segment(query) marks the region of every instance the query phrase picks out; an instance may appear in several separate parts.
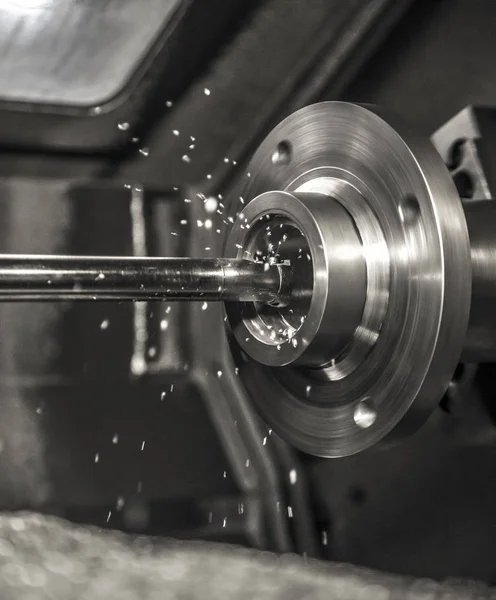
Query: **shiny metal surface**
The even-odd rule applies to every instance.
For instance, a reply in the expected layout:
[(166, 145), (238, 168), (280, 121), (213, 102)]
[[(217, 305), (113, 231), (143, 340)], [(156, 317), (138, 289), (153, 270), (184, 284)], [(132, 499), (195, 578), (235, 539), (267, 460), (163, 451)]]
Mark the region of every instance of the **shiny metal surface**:
[[(310, 106), (288, 117), (268, 136), (254, 156), (241, 195), (246, 203), (234, 222), (226, 246), (224, 259), (0, 256), (0, 300), (36, 299), (225, 300), (232, 332), (241, 348), (243, 382), (267, 423), (285, 440), (307, 453), (328, 457), (346, 456), (365, 449), (379, 441), (415, 430), (437, 405), (448, 386), (460, 356), (468, 324), (473, 262), (483, 303), (492, 294), (483, 288), (492, 284), (493, 259), (486, 259), (489, 216), (476, 214), (471, 258), (466, 219), (453, 180), (433, 146), (393, 119), (384, 117), (377, 108), (334, 102)], [(486, 231), (477, 223), (485, 219)]]
[[(270, 190), (326, 193), (339, 202), (352, 216), (362, 240), (366, 239), (367, 275), (367, 301), (364, 312), (368, 325), (363, 327), (362, 350), (339, 378), (330, 369), (273, 369), (248, 360), (243, 369), (244, 380), (264, 419), (284, 438), (308, 453), (329, 457), (344, 456), (358, 452), (385, 438), (414, 430), (438, 403), (447, 387), (460, 355), (468, 321), (471, 287), (471, 264), (467, 229), (460, 201), (450, 176), (439, 155), (428, 141), (414, 135), (408, 127), (382, 114), (377, 108), (332, 102), (310, 106), (290, 116), (272, 131), (261, 145), (247, 169), (250, 175), (240, 192), (248, 201)], [(281, 145), (290, 150), (288, 160), (273, 163), (271, 158)], [(362, 419), (364, 405), (368, 416), (374, 414), (374, 419)]]
[(496, 362), (496, 313), (495, 309), (496, 295), (496, 202), (492, 200), (474, 200), (464, 202), (463, 206), (469, 231), (472, 265), (472, 300), (470, 314), (469, 325), (462, 355), (462, 362)]
[(91, 0), (83, 2), (76, 0), (4, 0), (0, 5), (0, 98), (4, 100), (78, 106), (92, 106), (100, 104), (119, 92), (151, 47), (157, 36), (180, 4), (180, 0), (146, 0), (145, 4), (131, 0)]
[(281, 266), (257, 263), (245, 260), (197, 258), (77, 257), (0, 255), (0, 301), (31, 300), (186, 300), (208, 300), (272, 302), (278, 300), (281, 289)]
[[(363, 196), (351, 182), (352, 176), (340, 170), (326, 169), (320, 170), (298, 179), (291, 185), (301, 192), (311, 192), (323, 194), (327, 197), (334, 198), (344, 207), (351, 216), (361, 241), (363, 255), (366, 265), (366, 290), (365, 303), (361, 319), (347, 348), (338, 358), (314, 375), (324, 380), (338, 380), (351, 374), (363, 361), (377, 341), (388, 306), (390, 273), (389, 252), (380, 224), (373, 211), (363, 200)], [(343, 291), (349, 293), (346, 285)]]
[[(247, 354), (260, 363), (272, 366), (282, 366), (293, 364), (310, 367), (322, 367), (334, 360), (346, 349), (361, 321), (366, 296), (366, 268), (361, 241), (352, 218), (339, 202), (322, 194), (312, 193), (295, 194), (274, 191), (259, 195), (243, 210), (244, 220), (236, 221), (227, 244), (227, 254), (237, 253), (238, 257), (266, 260), (275, 253), (279, 260), (287, 260), (291, 266), (291, 295), (288, 307), (282, 310), (264, 306), (234, 304), (226, 309), (235, 337)], [(285, 233), (277, 239), (289, 224), (297, 234)], [(264, 235), (260, 245), (259, 232)], [(243, 222), (247, 222), (249, 229), (244, 228)]]

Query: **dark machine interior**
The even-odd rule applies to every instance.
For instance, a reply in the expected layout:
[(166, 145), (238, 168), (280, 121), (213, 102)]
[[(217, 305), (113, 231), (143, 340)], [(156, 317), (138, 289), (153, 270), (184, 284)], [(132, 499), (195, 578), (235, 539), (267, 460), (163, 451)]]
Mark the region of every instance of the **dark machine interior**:
[[(459, 364), (448, 391), (426, 424), (415, 435), (391, 447), (377, 446), (349, 458), (315, 458), (290, 447), (259, 419), (237, 370), (224, 330), (222, 306), (196, 303), (25, 303), (0, 303), (0, 505), (3, 511), (34, 511), (81, 524), (139, 534), (226, 543), (354, 565), (414, 578), (466, 578), (496, 584), (496, 450), (494, 365)], [(428, 137), (467, 105), (496, 106), (495, 40), (496, 3), (491, 0), (259, 0), (248, 2), (189, 0), (5, 0), (0, 6), (0, 245), (2, 253), (163, 256), (190, 256), (210, 243), (194, 200), (197, 193), (213, 199), (214, 243), (221, 249), (229, 224), (215, 221), (218, 204), (229, 214), (230, 195), (255, 148), (280, 120), (300, 107), (323, 100), (342, 100), (380, 105), (406, 118)], [(486, 172), (494, 171), (494, 147), (484, 139)]]

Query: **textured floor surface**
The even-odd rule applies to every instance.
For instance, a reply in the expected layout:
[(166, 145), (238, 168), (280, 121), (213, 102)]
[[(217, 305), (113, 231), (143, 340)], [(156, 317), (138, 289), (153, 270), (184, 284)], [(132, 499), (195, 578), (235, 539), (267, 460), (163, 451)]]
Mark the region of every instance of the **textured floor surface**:
[(496, 593), (482, 584), (467, 582), (436, 583), (426, 580), (416, 580), (384, 575), (348, 566), (308, 561), (292, 555), (279, 556), (229, 546), (144, 538), (131, 538), (123, 534), (76, 526), (63, 521), (33, 514), (0, 515), (0, 599), (5, 600), (146, 600), (201, 599), (209, 600), (230, 599), (326, 599), (367, 600), (496, 598)]

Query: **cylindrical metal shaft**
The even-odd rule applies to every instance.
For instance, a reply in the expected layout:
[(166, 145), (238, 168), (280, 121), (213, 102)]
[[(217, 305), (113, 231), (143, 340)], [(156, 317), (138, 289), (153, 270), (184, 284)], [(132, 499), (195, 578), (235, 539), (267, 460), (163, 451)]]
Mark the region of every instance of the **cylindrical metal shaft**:
[(28, 255), (0, 255), (0, 301), (50, 300), (140, 300), (207, 300), (272, 302), (278, 300), (281, 287), (281, 268), (276, 265), (266, 265), (246, 260), (215, 258), (170, 258), (38, 256)]
[(490, 200), (464, 201), (464, 209), (468, 227), (471, 248), (472, 276), (472, 298), (468, 330), (462, 356), (462, 362), (496, 362), (496, 200)]

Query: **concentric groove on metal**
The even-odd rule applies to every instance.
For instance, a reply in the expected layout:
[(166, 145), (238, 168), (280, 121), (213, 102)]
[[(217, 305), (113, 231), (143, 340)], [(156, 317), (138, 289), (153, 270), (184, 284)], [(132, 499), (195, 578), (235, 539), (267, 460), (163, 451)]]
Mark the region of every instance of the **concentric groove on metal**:
[[(305, 370), (292, 368), (274, 369), (249, 361), (244, 370), (245, 382), (262, 416), (286, 440), (307, 453), (328, 457), (346, 456), (361, 451), (385, 438), (412, 431), (424, 421), (439, 401), (447, 387), (460, 355), (468, 321), (471, 273), (468, 233), (459, 197), (442, 160), (428, 140), (421, 139), (396, 119), (384, 115), (376, 108), (338, 102), (327, 102), (304, 108), (290, 116), (273, 130), (259, 147), (247, 169), (251, 174), (241, 192), (244, 198), (250, 200), (270, 190), (325, 194), (339, 201), (354, 218), (361, 236), (367, 261), (369, 323), (354, 335), (370, 335), (370, 345), (340, 377), (333, 377), (332, 368)], [(357, 407), (363, 400), (375, 416), (367, 427), (356, 426)], [(283, 141), (291, 159), (274, 163), (270, 158)]]

